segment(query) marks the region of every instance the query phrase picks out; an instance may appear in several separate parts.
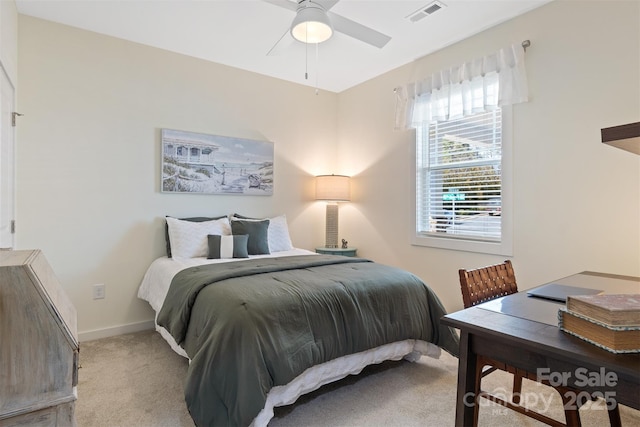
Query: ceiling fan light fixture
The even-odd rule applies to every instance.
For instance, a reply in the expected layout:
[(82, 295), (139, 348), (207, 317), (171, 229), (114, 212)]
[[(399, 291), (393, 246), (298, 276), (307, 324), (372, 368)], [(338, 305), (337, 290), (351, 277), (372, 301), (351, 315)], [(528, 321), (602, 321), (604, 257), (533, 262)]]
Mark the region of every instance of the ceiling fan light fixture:
[(333, 35), (333, 30), (328, 16), (326, 12), (321, 6), (309, 1), (299, 8), (291, 26), (291, 35), (297, 40), (304, 43), (321, 43), (329, 39)]

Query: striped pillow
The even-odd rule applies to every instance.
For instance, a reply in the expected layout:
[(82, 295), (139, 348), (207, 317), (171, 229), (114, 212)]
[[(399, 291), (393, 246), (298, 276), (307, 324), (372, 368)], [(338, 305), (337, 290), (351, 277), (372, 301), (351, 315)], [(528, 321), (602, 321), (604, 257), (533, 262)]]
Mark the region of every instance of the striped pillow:
[(247, 249), (248, 241), (248, 235), (207, 235), (209, 251), (207, 258), (212, 259), (245, 258), (248, 258), (248, 253)]

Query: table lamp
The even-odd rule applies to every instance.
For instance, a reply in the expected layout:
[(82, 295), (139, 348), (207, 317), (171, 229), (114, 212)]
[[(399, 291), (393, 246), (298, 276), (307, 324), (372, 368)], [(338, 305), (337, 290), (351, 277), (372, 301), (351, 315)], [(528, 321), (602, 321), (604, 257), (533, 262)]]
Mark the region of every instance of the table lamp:
[(338, 248), (338, 202), (350, 201), (350, 177), (342, 175), (321, 175), (316, 177), (316, 200), (323, 200), (328, 202), (326, 208), (326, 228), (325, 247), (330, 248)]

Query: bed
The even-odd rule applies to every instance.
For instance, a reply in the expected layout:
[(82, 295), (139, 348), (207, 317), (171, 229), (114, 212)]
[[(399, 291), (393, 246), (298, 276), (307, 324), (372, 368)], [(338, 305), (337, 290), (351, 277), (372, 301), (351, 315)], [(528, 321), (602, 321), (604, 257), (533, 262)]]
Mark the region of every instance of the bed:
[[(364, 259), (318, 254), (291, 246), (285, 219), (281, 216), (261, 221), (232, 218), (167, 219), (167, 255), (157, 259), (148, 267), (137, 295), (148, 302), (155, 312), (156, 329), (176, 352), (190, 360), (185, 385), (185, 402), (197, 426), (223, 425), (266, 426), (273, 415), (273, 407), (292, 404), (301, 395), (351, 374), (358, 374), (366, 365), (405, 358), (414, 361), (422, 355), (438, 357), (442, 349), (457, 356), (459, 339), (453, 330), (440, 324), (439, 320), (445, 312), (438, 298), (428, 286), (411, 273)], [(184, 241), (193, 247), (185, 251)], [(261, 236), (256, 240), (256, 229)]]

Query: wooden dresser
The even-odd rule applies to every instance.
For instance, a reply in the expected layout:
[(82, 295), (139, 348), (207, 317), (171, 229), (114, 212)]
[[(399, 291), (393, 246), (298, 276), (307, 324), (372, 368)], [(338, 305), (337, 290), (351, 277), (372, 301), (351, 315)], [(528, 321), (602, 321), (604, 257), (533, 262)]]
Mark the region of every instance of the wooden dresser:
[(55, 276), (49, 264), (40, 250), (0, 251), (0, 427), (15, 426), (74, 426), (78, 360), (77, 318), (76, 311)]

